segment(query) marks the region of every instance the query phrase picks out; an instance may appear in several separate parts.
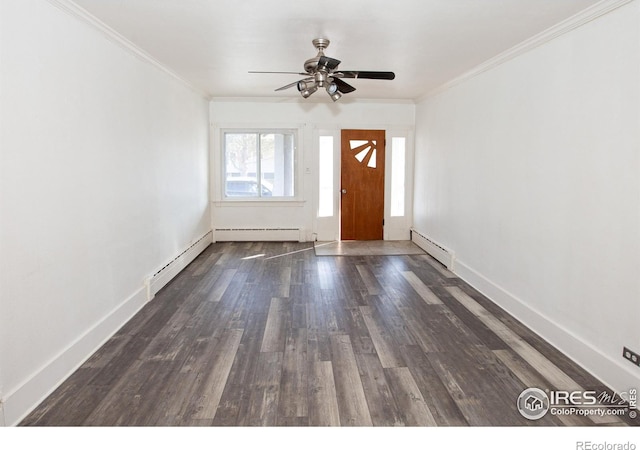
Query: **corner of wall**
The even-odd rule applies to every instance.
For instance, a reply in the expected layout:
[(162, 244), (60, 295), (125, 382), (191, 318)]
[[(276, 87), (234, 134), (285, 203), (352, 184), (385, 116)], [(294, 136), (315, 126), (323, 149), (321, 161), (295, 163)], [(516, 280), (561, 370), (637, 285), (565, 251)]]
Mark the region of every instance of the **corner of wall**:
[(2, 427), (6, 426), (4, 411), (4, 403), (1, 399), (0, 402), (0, 427)]

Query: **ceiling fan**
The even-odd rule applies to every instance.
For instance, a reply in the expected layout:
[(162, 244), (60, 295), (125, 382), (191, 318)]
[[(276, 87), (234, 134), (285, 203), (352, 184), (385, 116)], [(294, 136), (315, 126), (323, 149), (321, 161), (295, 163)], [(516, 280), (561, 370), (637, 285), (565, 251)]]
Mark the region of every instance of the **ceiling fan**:
[(316, 56), (305, 61), (304, 67), (305, 72), (274, 72), (252, 71), (248, 73), (261, 73), (292, 74), (303, 75), (305, 78), (290, 84), (280, 87), (274, 91), (281, 91), (296, 86), (303, 98), (307, 98), (320, 88), (325, 88), (327, 92), (334, 102), (341, 98), (342, 94), (346, 94), (355, 91), (356, 88), (345, 82), (342, 78), (358, 78), (384, 80), (393, 80), (395, 76), (394, 72), (339, 70), (337, 69), (341, 61), (324, 55), (324, 50), (329, 46), (330, 40), (323, 38), (318, 38), (311, 41), (318, 52)]

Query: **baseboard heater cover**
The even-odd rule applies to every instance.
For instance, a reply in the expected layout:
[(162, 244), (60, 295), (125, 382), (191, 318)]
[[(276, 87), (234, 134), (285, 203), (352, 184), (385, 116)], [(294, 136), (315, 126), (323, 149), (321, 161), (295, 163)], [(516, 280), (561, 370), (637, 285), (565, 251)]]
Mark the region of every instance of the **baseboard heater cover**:
[(289, 241), (302, 242), (302, 233), (300, 228), (217, 228), (215, 231), (215, 241), (219, 242), (232, 241)]
[(195, 241), (179, 254), (152, 275), (146, 280), (147, 294), (148, 300), (154, 299), (156, 293), (170, 281), (185, 267), (192, 261), (213, 242), (213, 232), (209, 231)]
[(436, 242), (432, 239), (412, 228), (411, 231), (411, 240), (430, 255), (443, 264), (449, 271), (454, 271), (455, 253), (451, 250)]

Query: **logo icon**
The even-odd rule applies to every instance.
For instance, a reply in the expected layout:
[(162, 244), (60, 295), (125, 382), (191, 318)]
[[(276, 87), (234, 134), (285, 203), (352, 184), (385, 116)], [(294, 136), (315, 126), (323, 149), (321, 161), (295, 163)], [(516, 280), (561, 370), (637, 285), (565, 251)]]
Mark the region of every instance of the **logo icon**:
[(518, 410), (522, 416), (530, 420), (537, 420), (545, 416), (549, 409), (550, 401), (546, 393), (540, 389), (536, 388), (527, 388), (518, 396), (517, 405)]

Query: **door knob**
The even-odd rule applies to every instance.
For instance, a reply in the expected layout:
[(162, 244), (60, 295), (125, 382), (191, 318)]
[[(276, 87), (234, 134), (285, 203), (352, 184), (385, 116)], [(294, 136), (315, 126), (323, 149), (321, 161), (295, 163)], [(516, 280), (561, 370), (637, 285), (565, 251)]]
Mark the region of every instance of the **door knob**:
[(347, 192), (347, 190), (345, 189), (343, 189), (341, 190), (342, 194), (346, 194)]

